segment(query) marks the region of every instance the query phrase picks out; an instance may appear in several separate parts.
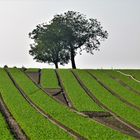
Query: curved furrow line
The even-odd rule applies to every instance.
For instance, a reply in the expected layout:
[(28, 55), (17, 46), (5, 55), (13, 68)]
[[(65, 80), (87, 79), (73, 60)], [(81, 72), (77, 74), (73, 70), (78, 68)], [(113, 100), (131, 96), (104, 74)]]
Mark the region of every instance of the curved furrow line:
[(15, 81), (11, 74), (9, 73), (8, 69), (5, 69), (9, 77), (15, 86), (19, 91), (26, 101), (39, 113), (50, 121), (54, 124), (61, 128), (62, 129), (75, 138), (79, 140), (83, 140), (87, 139), (85, 138), (76, 132), (69, 128), (64, 125), (55, 119), (50, 115), (48, 114), (37, 105), (30, 99), (18, 85)]
[(5, 103), (1, 94), (0, 92), (0, 110), (2, 113), (9, 127), (11, 132), (17, 140), (28, 140), (28, 137), (25, 133), (21, 128), (19, 124), (17, 123), (12, 115), (9, 110)]
[[(108, 113), (109, 111), (111, 115), (112, 114), (116, 119), (124, 124), (139, 134), (140, 134), (140, 129), (134, 125), (125, 120), (119, 116), (105, 105), (101, 102), (100, 101), (94, 94), (93, 96), (93, 94), (85, 85), (81, 80), (78, 75), (74, 72), (72, 73), (75, 74), (76, 77), (79, 82), (79, 83), (83, 88), (86, 92), (89, 97), (101, 107), (108, 111)], [(97, 82), (101, 84), (103, 87), (104, 85), (98, 80), (100, 79), (97, 79), (98, 78), (94, 76), (94, 80), (95, 78)]]

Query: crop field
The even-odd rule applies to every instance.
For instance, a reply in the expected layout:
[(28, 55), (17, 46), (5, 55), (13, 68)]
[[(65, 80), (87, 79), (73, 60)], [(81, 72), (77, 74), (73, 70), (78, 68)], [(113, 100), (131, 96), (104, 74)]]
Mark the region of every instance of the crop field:
[(61, 69), (36, 69), (32, 68), (28, 69), (24, 68), (9, 68), (0, 68), (0, 140), (12, 140), (16, 139), (21, 140), (67, 140), (71, 139), (88, 140), (123, 140), (140, 139), (140, 70), (103, 70)]

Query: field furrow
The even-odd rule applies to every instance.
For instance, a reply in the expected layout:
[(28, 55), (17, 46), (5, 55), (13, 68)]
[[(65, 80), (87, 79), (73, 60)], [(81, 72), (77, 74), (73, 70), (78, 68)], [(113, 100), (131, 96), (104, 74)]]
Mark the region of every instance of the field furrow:
[(0, 69), (0, 76), (1, 74), (0, 83), (0, 90), (4, 100), (8, 108), (14, 117), (17, 122), (21, 127), (29, 138), (32, 139), (36, 140), (52, 139), (72, 139), (72, 137), (67, 133), (61, 129), (57, 126), (52, 123), (41, 115), (29, 105), (16, 88), (12, 82), (9, 78), (5, 70), (4, 69)]
[(39, 107), (49, 114), (54, 118), (68, 127), (85, 137), (89, 139), (99, 139), (99, 137), (104, 140), (107, 139), (129, 139), (131, 138), (124, 135), (119, 132), (115, 131), (100, 124), (88, 118), (86, 118), (77, 114), (74, 112), (73, 112), (67, 107), (57, 102), (40, 89), (23, 73), (20, 70), (16, 69), (10, 69), (9, 71), (14, 78), (15, 80), (22, 89), (32, 101), (36, 103)]
[(83, 89), (82, 89), (80, 85), (77, 81), (73, 74), (72, 74), (70, 70), (61, 70), (63, 69), (59, 70), (59, 73), (61, 78), (63, 82), (64, 87), (66, 91), (66, 93), (67, 93), (75, 108), (79, 111), (103, 111), (103, 109), (102, 109), (94, 102), (90, 99), (90, 96), (89, 98)]
[[(139, 121), (140, 116), (140, 112), (138, 112), (138, 111), (131, 108), (122, 102), (114, 96), (101, 85), (95, 80), (97, 79), (95, 79), (85, 71), (83, 70), (77, 70), (76, 72), (84, 83), (93, 94), (94, 96), (95, 94), (96, 98), (98, 98), (99, 101), (105, 105), (115, 113), (119, 116), (121, 117), (128, 122), (135, 125), (136, 126), (140, 128), (140, 119)], [(94, 75), (94, 72), (93, 73)]]
[[(95, 75), (99, 79), (110, 89), (122, 98), (123, 98), (122, 100), (122, 102), (124, 98), (124, 102), (128, 104), (131, 103), (132, 107), (136, 108), (139, 107), (138, 109), (140, 112), (140, 96), (136, 94), (135, 94), (131, 91), (127, 89), (121, 85), (116, 81), (114, 80), (105, 73), (101, 71), (98, 71), (94, 70), (90, 72)], [(129, 102), (128, 103), (126, 102), (125, 101), (125, 100)], [(134, 105), (136, 106), (133, 106)]]
[(5, 120), (2, 114), (1, 113), (1, 109), (0, 112), (0, 140), (14, 140), (14, 138), (12, 134), (11, 135), (9, 128), (8, 130), (8, 125)]
[(135, 82), (133, 79), (131, 79), (128, 77), (124, 75), (123, 75), (115, 70), (111, 71), (113, 70), (102, 70), (105, 72), (110, 76), (115, 79), (117, 80), (115, 81), (117, 81), (129, 90), (130, 90), (135, 93), (139, 95), (140, 95), (140, 83)]

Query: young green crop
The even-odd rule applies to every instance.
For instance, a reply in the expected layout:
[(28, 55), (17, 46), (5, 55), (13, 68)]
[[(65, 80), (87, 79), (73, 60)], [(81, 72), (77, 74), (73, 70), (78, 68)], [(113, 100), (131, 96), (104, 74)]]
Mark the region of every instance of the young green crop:
[(38, 72), (40, 70), (37, 68), (29, 68), (25, 71), (28, 72)]
[(17, 69), (9, 69), (10, 72), (16, 81), (19, 85), (33, 102), (34, 102), (41, 108), (46, 112), (52, 116), (54, 118), (59, 121), (66, 126), (72, 129), (81, 135), (91, 140), (93, 139), (102, 140), (114, 139), (121, 140), (126, 140), (131, 139), (131, 137), (124, 135), (119, 132), (113, 130), (98, 123), (94, 121), (79, 115), (78, 114), (73, 112), (67, 107), (57, 102), (41, 90), (27, 77), (26, 77), (24, 73)]
[(97, 70), (99, 71), (94, 71), (96, 70), (92, 71), (97, 77), (98, 78), (107, 86), (111, 89), (121, 97), (128, 101), (129, 102), (135, 105), (140, 107), (140, 96), (136, 94), (135, 94), (131, 91), (128, 89), (127, 89), (120, 84), (116, 81), (114, 80), (105, 73), (101, 71)]
[(64, 85), (66, 92), (67, 93), (75, 108), (80, 111), (102, 111), (104, 110), (100, 108), (86, 93), (82, 88), (70, 70), (62, 69), (58, 71), (60, 72), (59, 73)]
[(119, 70), (122, 72), (126, 74), (128, 74), (132, 76), (136, 79), (140, 81), (140, 70)]
[(14, 140), (14, 139), (11, 133), (10, 134), (10, 129), (9, 131), (8, 126), (5, 121), (3, 116), (2, 115), (0, 111), (0, 140)]
[[(85, 71), (81, 70), (77, 70), (76, 72), (84, 83), (93, 94), (97, 97), (99, 101), (103, 103), (105, 105), (115, 113), (121, 117), (129, 122), (130, 122), (140, 128), (140, 112), (137, 111), (129, 107), (114, 96), (110, 93), (104, 88), (90, 75)], [(95, 71), (91, 71), (93, 74), (97, 76), (95, 73)]]
[(16, 120), (17, 122), (21, 127), (29, 138), (35, 140), (54, 139), (72, 139), (72, 137), (64, 131), (54, 124), (49, 121), (49, 120), (45, 118), (29, 105), (19, 92), (15, 87), (4, 70), (2, 69), (0, 69), (0, 76), (1, 74), (0, 81), (0, 91), (8, 108)]
[(106, 70), (104, 71), (110, 75), (115, 76), (113, 77), (117, 78), (121, 80), (129, 86), (138, 91), (140, 91), (140, 83), (136, 82), (132, 79), (124, 75), (123, 75), (115, 70), (111, 71), (113, 70)]
[(60, 88), (58, 84), (58, 80), (55, 72), (54, 69), (42, 69), (41, 72), (41, 84), (43, 88)]

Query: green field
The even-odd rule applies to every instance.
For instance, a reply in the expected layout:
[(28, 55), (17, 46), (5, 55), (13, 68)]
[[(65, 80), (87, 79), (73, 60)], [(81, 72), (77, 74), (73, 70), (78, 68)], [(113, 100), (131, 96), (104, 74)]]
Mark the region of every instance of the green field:
[[(140, 84), (134, 80), (120, 73), (116, 70), (73, 70), (73, 72), (69, 69), (58, 69), (59, 80), (54, 69), (41, 69), (41, 76), (40, 85), (35, 84), (29, 77), (25, 72), (32, 73), (38, 73), (38, 69), (31, 68), (27, 69), (24, 73), (21, 69), (15, 68), (8, 68), (6, 69), (0, 68), (0, 92), (7, 107), (9, 112), (10, 112), (15, 120), (19, 125), (29, 139), (36, 140), (55, 140), (61, 139), (65, 140), (70, 139), (77, 139), (100, 140), (119, 140), (140, 139), (140, 111), (129, 105), (124, 102), (112, 94), (111, 91), (113, 91), (114, 92), (129, 103), (134, 105), (140, 108), (140, 95), (129, 89), (118, 81), (119, 80), (123, 81), (127, 85), (133, 89), (138, 92), (140, 91)], [(65, 93), (73, 106), (71, 107), (65, 105), (58, 101), (53, 98), (53, 95), (47, 94), (44, 89), (59, 89), (62, 88)], [(5, 120), (0, 111), (0, 140), (6, 140), (13, 139), (14, 136)], [(140, 70), (135, 71), (131, 70), (128, 71), (124, 70), (120, 70), (127, 73), (135, 74), (135, 78), (139, 79)], [(114, 118), (119, 119), (120, 122), (126, 125), (129, 129), (124, 129), (124, 127), (120, 127), (115, 124)], [(110, 116), (97, 116), (103, 113), (108, 113), (113, 114)], [(86, 114), (87, 112), (93, 115), (92, 117)], [(45, 118), (43, 114), (45, 114), (50, 117)], [(91, 98), (92, 94), (96, 99)], [(61, 88), (59, 82), (61, 82), (62, 87)], [(54, 95), (57, 97), (60, 93)], [(111, 89), (110, 92), (107, 88)], [(90, 92), (91, 96), (88, 93)], [(97, 103), (96, 98), (98, 101)]]

